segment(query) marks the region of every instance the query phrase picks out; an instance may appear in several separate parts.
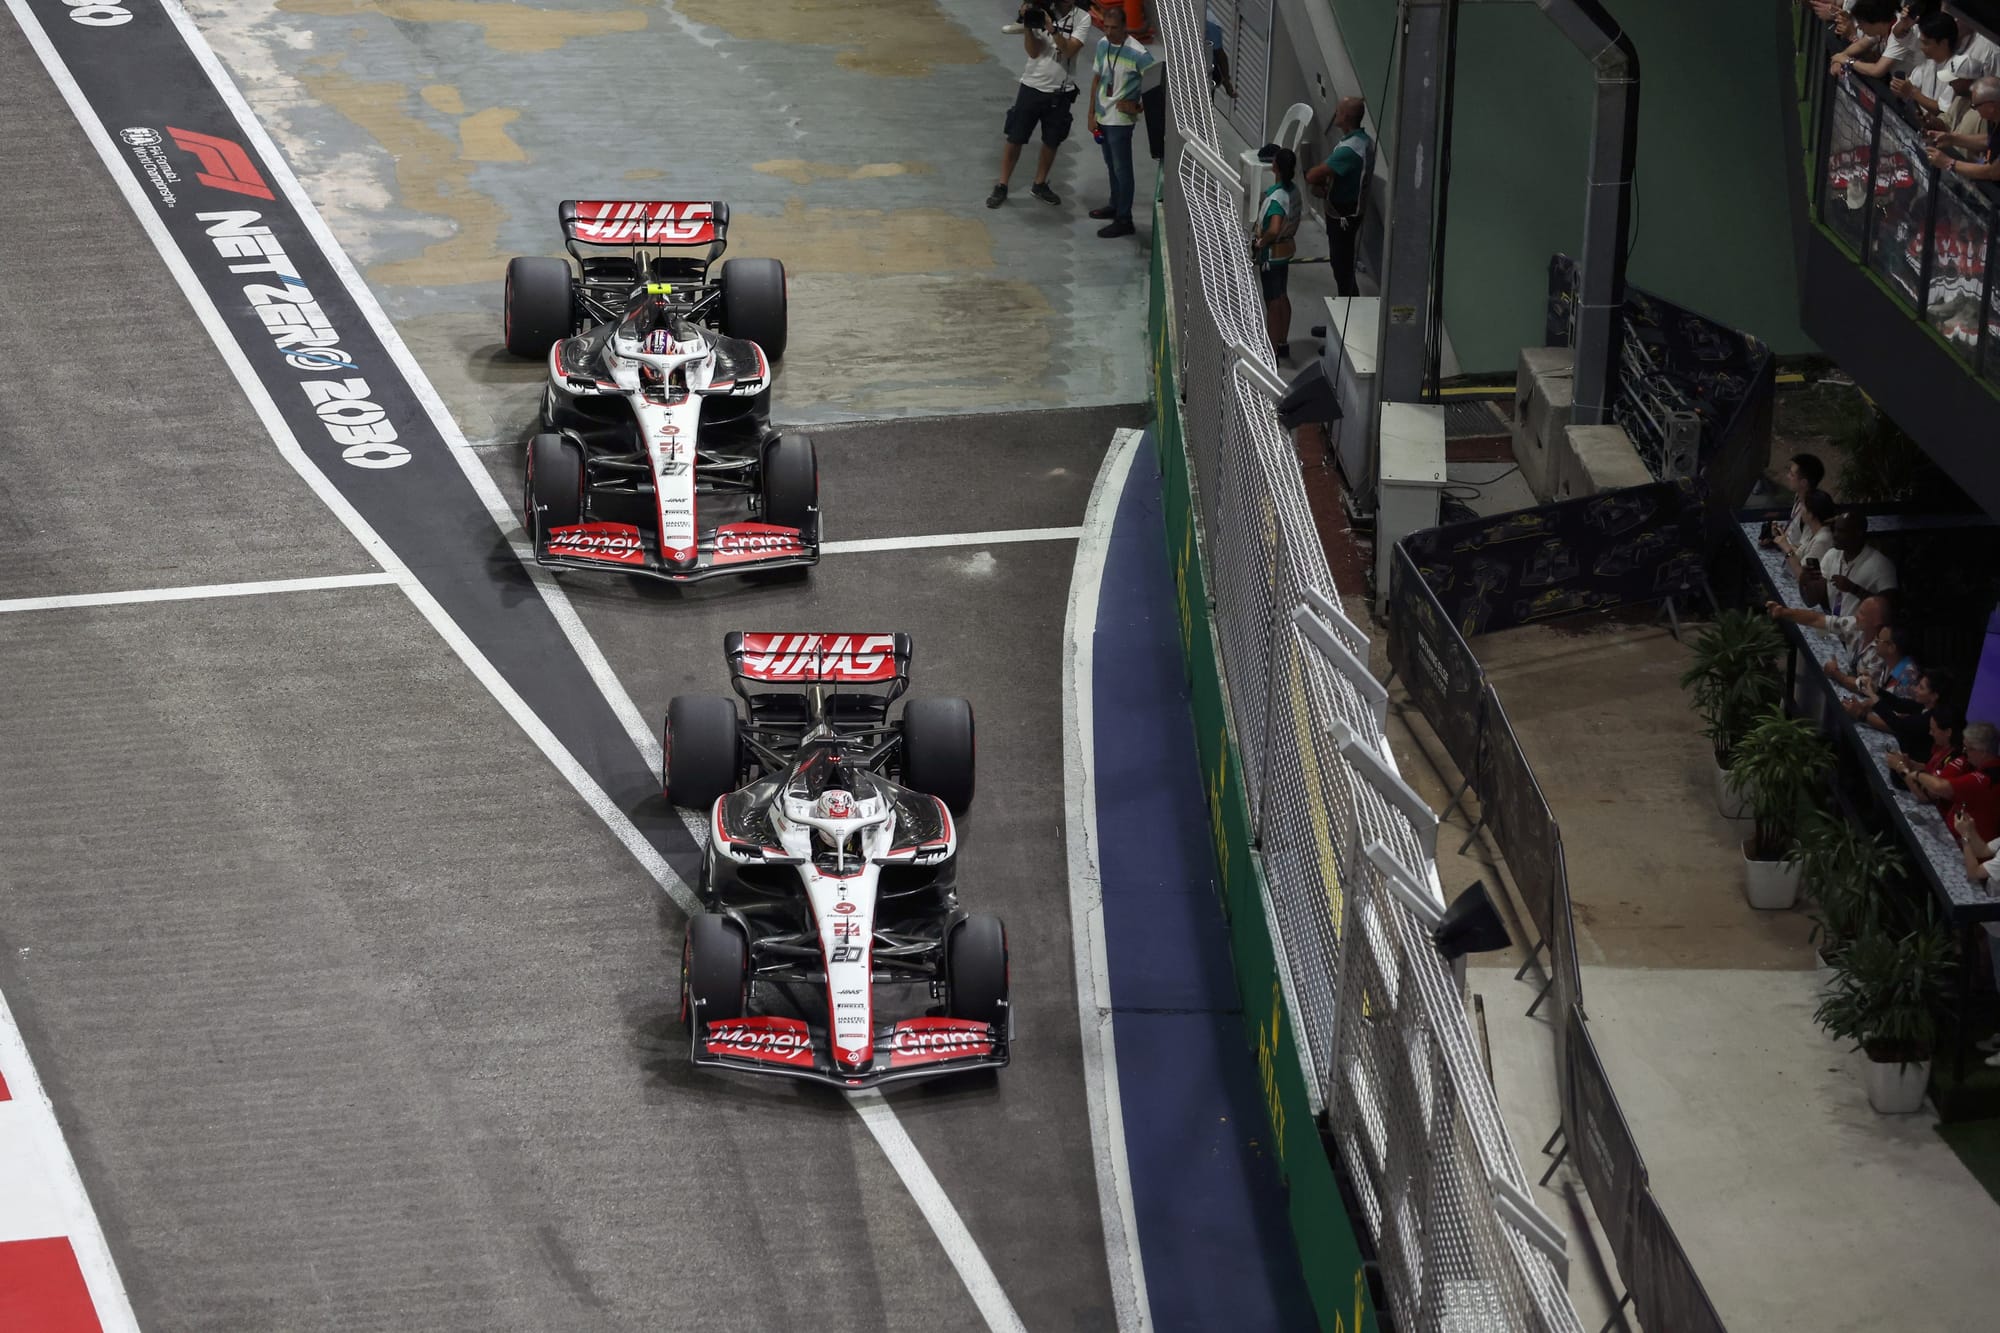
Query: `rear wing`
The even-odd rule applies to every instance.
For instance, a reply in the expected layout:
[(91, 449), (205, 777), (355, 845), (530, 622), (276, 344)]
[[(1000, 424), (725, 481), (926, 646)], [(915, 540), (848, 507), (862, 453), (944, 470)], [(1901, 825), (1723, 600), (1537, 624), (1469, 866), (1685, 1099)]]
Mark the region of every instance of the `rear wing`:
[(792, 684), (880, 685), (893, 698), (907, 688), (913, 641), (908, 634), (858, 633), (729, 632), (724, 639), (725, 656), (739, 691), (748, 683), (775, 685)]
[(718, 201), (598, 200), (563, 200), (558, 207), (559, 221), (566, 243), (610, 247), (680, 247), (711, 246), (710, 259), (717, 257), (725, 247), (729, 216), (728, 204)]

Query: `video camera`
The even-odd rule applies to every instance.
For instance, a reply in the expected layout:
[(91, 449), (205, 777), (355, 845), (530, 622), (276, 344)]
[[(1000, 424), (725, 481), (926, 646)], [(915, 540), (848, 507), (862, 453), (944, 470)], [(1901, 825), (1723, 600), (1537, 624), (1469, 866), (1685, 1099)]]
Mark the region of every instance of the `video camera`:
[(1050, 11), (1045, 7), (1034, 3), (1027, 3), (1021, 7), (1017, 20), (1026, 31), (1040, 33), (1047, 33), (1051, 19)]

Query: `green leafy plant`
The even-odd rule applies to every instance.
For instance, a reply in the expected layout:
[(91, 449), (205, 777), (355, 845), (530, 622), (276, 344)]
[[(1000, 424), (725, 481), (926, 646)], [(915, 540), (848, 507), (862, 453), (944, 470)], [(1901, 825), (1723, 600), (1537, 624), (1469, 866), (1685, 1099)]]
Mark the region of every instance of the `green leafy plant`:
[(1761, 715), (1736, 744), (1728, 780), (1730, 788), (1750, 805), (1755, 820), (1752, 859), (1778, 860), (1790, 851), (1801, 823), (1813, 810), (1812, 802), (1835, 762), (1832, 749), (1807, 720), (1787, 718), (1779, 707)]
[(1828, 962), (1835, 962), (1848, 941), (1870, 931), (1884, 928), (1890, 911), (1884, 890), (1904, 872), (1904, 857), (1878, 834), (1866, 833), (1860, 826), (1814, 809), (1799, 826), (1797, 839), (1784, 859), (1799, 868), (1806, 893), (1814, 906), (1812, 939)]
[(1785, 647), (1782, 636), (1770, 617), (1747, 611), (1725, 611), (1694, 641), (1691, 662), (1680, 678), (1680, 685), (1691, 692), (1693, 709), (1704, 721), (1703, 734), (1711, 741), (1719, 768), (1730, 768), (1737, 743), (1758, 716), (1775, 706), (1782, 696), (1782, 683), (1774, 661)]
[(1870, 928), (1850, 939), (1841, 954), (1832, 979), (1813, 1017), (1833, 1037), (1853, 1041), (1873, 1061), (1903, 1065), (1929, 1059), (1936, 1045), (1939, 1017), (1948, 1002), (1948, 983), (1955, 964), (1948, 935), (1930, 919), (1902, 936), (1879, 928)]
[(1935, 506), (1949, 504), (1957, 489), (1920, 447), (1871, 403), (1853, 415), (1846, 426), (1835, 434), (1832, 442), (1843, 458), (1839, 473), (1839, 496), (1849, 504), (1872, 504), (1910, 501)]

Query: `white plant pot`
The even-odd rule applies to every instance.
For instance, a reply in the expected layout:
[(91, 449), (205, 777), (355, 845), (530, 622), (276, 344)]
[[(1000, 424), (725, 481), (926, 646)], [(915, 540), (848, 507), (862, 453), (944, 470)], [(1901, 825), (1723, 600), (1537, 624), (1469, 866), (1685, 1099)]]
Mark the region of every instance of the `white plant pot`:
[(1915, 1062), (1905, 1065), (1870, 1060), (1865, 1065), (1864, 1080), (1869, 1104), (1879, 1114), (1910, 1114), (1922, 1110), (1930, 1071), (1930, 1061)]
[(1718, 766), (1714, 770), (1716, 778), (1716, 798), (1719, 811), (1725, 818), (1736, 820), (1749, 818), (1753, 815), (1749, 802), (1732, 790), (1729, 785), (1730, 770)]
[(1744, 864), (1744, 892), (1748, 904), (1755, 909), (1770, 911), (1788, 910), (1794, 906), (1799, 895), (1801, 875), (1797, 865), (1783, 861), (1766, 861), (1753, 859), (1750, 855), (1751, 840), (1745, 839), (1741, 845)]

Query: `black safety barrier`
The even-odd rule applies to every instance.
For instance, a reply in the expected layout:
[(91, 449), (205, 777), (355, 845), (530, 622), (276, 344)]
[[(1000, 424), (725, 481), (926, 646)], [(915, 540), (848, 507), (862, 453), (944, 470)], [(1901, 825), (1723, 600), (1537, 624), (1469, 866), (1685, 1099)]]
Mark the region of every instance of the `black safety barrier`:
[(1648, 1174), (1592, 1040), (1583, 1013), (1573, 1008), (1558, 1019), (1568, 1025), (1568, 1087), (1564, 1096), (1564, 1136), (1620, 1271), (1631, 1287), (1640, 1194), (1648, 1185)]
[(1669, 1330), (1675, 1333), (1725, 1333), (1724, 1326), (1677, 1237), (1649, 1187), (1642, 1191), (1635, 1216), (1631, 1268), (1622, 1267), (1633, 1305), (1643, 1328)]
[(1483, 820), (1492, 830), (1541, 941), (1550, 941), (1555, 933), (1556, 882), (1561, 876), (1558, 827), (1496, 692), (1490, 682), (1486, 686), (1483, 719), (1472, 784), (1481, 797)]
[[(1462, 774), (1462, 787), (1480, 797), (1479, 824), (1488, 825), (1538, 939), (1519, 976), (1547, 949), (1547, 979), (1529, 1010), (1531, 1016), (1553, 994), (1550, 1024), (1556, 1055), (1560, 1123), (1544, 1150), (1555, 1155), (1543, 1183), (1572, 1155), (1608, 1240), (1631, 1303), (1645, 1328), (1721, 1333), (1723, 1325), (1650, 1188), (1648, 1173), (1589, 1032), (1561, 832), (1494, 687), (1469, 646), (1470, 636), (1498, 628), (1490, 594), (1512, 586), (1493, 571), (1533, 570), (1555, 543), (1578, 558), (1564, 578), (1605, 599), (1567, 608), (1574, 611), (1703, 590), (1703, 509), (1685, 484), (1655, 484), (1411, 535), (1393, 552), (1388, 615), (1390, 665)], [(1658, 562), (1653, 567), (1584, 576), (1582, 569), (1631, 533), (1666, 532), (1631, 553)], [(1511, 546), (1532, 553), (1524, 560), (1498, 554)]]
[(1408, 551), (1399, 544), (1391, 562), (1389, 655), (1394, 673), (1402, 678), (1454, 762), (1468, 776), (1474, 771), (1481, 730), (1480, 711), (1486, 694), (1484, 673), (1463, 637), (1448, 620), (1427, 580), (1421, 576)]
[(1466, 638), (1587, 611), (1668, 599), (1702, 590), (1705, 570), (1703, 514), (1690, 485), (1654, 482), (1412, 533), (1402, 543), (1451, 623)]

